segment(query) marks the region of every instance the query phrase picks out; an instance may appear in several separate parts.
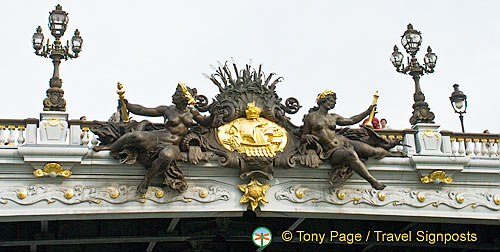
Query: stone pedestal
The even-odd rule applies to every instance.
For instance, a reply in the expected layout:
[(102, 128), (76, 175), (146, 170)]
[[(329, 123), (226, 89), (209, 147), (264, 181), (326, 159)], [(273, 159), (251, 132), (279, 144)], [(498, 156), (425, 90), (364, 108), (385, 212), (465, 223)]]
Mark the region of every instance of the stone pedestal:
[(442, 137), (438, 130), (441, 125), (433, 124), (423, 123), (419, 123), (411, 127), (417, 131), (415, 135), (416, 150), (418, 155), (444, 155), (441, 149), (442, 143)]
[(40, 135), (40, 144), (67, 144), (68, 126), (68, 113), (64, 112), (52, 111), (45, 111), (40, 113), (40, 121), (39, 125)]

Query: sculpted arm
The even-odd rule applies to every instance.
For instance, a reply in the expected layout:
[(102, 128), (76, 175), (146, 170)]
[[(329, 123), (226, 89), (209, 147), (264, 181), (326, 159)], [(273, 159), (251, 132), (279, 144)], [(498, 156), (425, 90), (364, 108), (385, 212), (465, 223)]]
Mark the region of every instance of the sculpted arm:
[(342, 126), (351, 125), (358, 123), (363, 119), (370, 114), (372, 109), (373, 109), (374, 105), (370, 105), (368, 109), (365, 111), (357, 115), (353, 116), (349, 118), (344, 118), (340, 116), (337, 117), (337, 124)]
[(311, 134), (311, 127), (310, 123), (309, 116), (305, 116), (304, 121), (303, 131), (303, 135), (307, 134)]
[(308, 145), (313, 145), (319, 141), (319, 138), (316, 136), (312, 134), (310, 122), (311, 118), (309, 118), (311, 117), (306, 115), (303, 121), (304, 121), (304, 123), (302, 135), (300, 140), (302, 143), (306, 143)]
[(157, 116), (163, 116), (167, 113), (168, 107), (166, 106), (160, 106), (153, 108), (147, 108), (137, 104), (132, 104), (127, 102), (127, 109), (132, 113), (137, 115), (150, 116), (154, 117)]
[(199, 111), (195, 108), (191, 108), (191, 114), (193, 115), (193, 119), (201, 125), (204, 126), (208, 127), (211, 123), (213, 120), (213, 116), (205, 116), (201, 115)]

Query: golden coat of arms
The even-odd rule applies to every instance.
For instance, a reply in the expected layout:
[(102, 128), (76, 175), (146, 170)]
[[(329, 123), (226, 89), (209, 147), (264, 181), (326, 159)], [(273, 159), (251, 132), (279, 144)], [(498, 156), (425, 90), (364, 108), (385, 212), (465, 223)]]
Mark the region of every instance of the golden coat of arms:
[(227, 124), (223, 125), (218, 128), (218, 137), (221, 144), (227, 149), (233, 151), (235, 150), (248, 156), (255, 157), (275, 157), (277, 151), (283, 151), (287, 143), (287, 134), (285, 129), (277, 124), (264, 118), (259, 117), (261, 112), (261, 108), (255, 106), (254, 102), (247, 104), (246, 118), (239, 118), (234, 120)]

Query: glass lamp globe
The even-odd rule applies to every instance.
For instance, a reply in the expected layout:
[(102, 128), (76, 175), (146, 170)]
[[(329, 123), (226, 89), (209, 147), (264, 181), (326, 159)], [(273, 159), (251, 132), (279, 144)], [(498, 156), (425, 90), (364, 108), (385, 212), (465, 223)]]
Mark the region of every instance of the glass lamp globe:
[(401, 52), (399, 52), (397, 47), (395, 44), (394, 49), (394, 50), (392, 54), (390, 59), (393, 65), (397, 68), (399, 68), (402, 64), (403, 56)]
[(454, 84), (453, 86), (454, 90), (451, 95), (450, 98), (451, 103), (456, 113), (465, 113), (466, 111), (467, 105), (466, 101), (467, 97), (466, 96), (463, 92), (459, 90), (459, 86), (458, 84)]
[(81, 51), (81, 47), (82, 47), (83, 40), (80, 35), (80, 33), (78, 29), (76, 29), (71, 41), (72, 45), (72, 51), (77, 54)]
[(51, 11), (49, 17), (49, 27), (53, 36), (57, 38), (59, 38), (64, 35), (64, 33), (66, 30), (69, 19), (67, 14), (66, 12), (62, 10), (62, 6), (61, 5), (57, 5), (55, 10)]
[(426, 67), (431, 70), (436, 66), (437, 57), (436, 54), (433, 53), (431, 48), (430, 45), (427, 49), (427, 53), (424, 58), (424, 62)]
[(40, 26), (39, 25), (35, 33), (34, 33), (32, 38), (33, 48), (37, 51), (41, 49), (44, 41), (44, 34), (43, 36), (42, 30)]
[(408, 24), (407, 29), (403, 35), (401, 41), (402, 44), (405, 49), (410, 55), (415, 56), (418, 51), (422, 41), (422, 39), (421, 35), (419, 31), (415, 30), (411, 24)]

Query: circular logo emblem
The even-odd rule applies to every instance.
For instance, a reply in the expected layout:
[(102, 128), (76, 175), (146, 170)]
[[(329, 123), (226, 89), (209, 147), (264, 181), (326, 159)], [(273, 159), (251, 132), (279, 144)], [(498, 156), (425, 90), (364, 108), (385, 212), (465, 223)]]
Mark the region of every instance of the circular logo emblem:
[(272, 234), (270, 230), (265, 227), (258, 227), (253, 231), (252, 236), (251, 238), (254, 244), (259, 247), (264, 247), (270, 244), (272, 240)]

